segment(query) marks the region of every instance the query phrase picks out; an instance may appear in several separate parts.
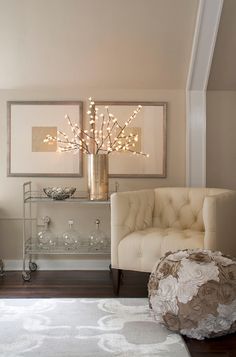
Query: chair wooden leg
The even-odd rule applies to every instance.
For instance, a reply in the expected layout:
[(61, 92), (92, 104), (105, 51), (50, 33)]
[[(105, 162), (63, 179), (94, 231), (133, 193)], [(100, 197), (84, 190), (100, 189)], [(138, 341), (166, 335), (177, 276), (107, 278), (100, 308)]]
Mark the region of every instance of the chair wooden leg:
[(113, 292), (114, 290), (115, 295), (119, 295), (119, 290), (120, 286), (121, 276), (122, 271), (121, 269), (117, 269), (111, 268), (112, 276), (113, 288)]
[(0, 259), (0, 276), (4, 276), (4, 264), (2, 259)]

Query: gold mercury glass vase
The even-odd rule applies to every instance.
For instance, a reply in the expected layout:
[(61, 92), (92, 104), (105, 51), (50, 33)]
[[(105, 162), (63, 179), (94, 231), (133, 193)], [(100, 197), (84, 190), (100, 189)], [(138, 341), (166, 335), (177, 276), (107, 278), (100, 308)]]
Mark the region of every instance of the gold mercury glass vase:
[(99, 200), (103, 201), (108, 200), (108, 193), (109, 189), (108, 180), (108, 154), (88, 154), (88, 183), (89, 199), (92, 200)]

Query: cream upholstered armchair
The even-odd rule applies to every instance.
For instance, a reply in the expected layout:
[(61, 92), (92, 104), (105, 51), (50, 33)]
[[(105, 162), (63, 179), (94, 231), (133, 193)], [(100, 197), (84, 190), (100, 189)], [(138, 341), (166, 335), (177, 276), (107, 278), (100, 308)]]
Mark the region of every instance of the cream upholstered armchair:
[(236, 256), (236, 192), (223, 189), (199, 188), (159, 188), (155, 189), (116, 193), (111, 196), (111, 264), (113, 272), (113, 280), (115, 290), (119, 289), (120, 270), (133, 270), (145, 272), (151, 272), (152, 268), (159, 258), (169, 251), (174, 251), (187, 248), (203, 248), (221, 251), (226, 254)]

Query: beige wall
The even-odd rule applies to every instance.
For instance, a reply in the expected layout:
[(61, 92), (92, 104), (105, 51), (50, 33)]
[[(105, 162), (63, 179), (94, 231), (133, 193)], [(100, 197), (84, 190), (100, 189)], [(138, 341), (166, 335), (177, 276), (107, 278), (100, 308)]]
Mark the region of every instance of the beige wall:
[(212, 187), (219, 187), (232, 189), (236, 189), (236, 91), (207, 91), (207, 141), (206, 155), (207, 177), (207, 186)]
[(165, 89), (184, 89), (186, 82), (196, 15), (199, 0), (68, 0), (40, 0), (36, 1), (28, 0), (0, 0), (0, 88), (4, 89), (21, 88), (44, 88), (50, 85), (59, 88), (86, 86), (97, 88), (115, 89), (124, 88), (130, 89), (134, 88)]
[[(110, 179), (110, 190), (114, 189), (116, 180), (119, 184), (120, 191), (155, 187), (162, 186), (185, 186), (185, 91), (127, 90), (105, 91), (101, 90), (73, 89), (70, 90), (46, 90), (42, 91), (22, 90), (10, 90), (0, 91), (0, 180), (0, 229), (1, 233), (0, 246), (0, 255), (5, 259), (20, 259), (22, 246), (22, 200), (22, 183), (29, 178), (6, 177), (7, 136), (6, 101), (10, 100), (83, 100), (85, 104), (87, 99), (91, 95), (94, 99), (101, 100), (163, 101), (168, 101), (167, 126), (167, 178), (163, 179)], [(67, 221), (70, 218), (74, 218), (77, 226), (84, 237), (92, 230), (94, 220), (98, 217), (102, 219), (102, 228), (109, 234), (110, 230), (109, 221), (109, 209), (99, 207), (82, 207), (65, 205), (63, 209), (56, 207), (49, 206), (41, 209), (39, 216), (41, 217), (46, 214), (52, 217), (53, 223), (52, 228), (58, 233), (66, 229)], [(43, 187), (53, 185), (75, 185), (78, 190), (86, 191), (86, 177), (78, 179), (56, 178), (31, 178), (35, 187)], [(86, 104), (84, 110), (86, 113)], [(86, 175), (85, 167), (84, 171)]]
[(227, 91), (236, 91), (236, 73), (235, 69), (236, 49), (236, 23), (235, 19), (236, 13), (236, 0), (227, 0), (223, 2), (223, 7), (218, 31), (214, 51), (209, 79), (208, 84), (208, 90), (212, 91), (216, 90)]

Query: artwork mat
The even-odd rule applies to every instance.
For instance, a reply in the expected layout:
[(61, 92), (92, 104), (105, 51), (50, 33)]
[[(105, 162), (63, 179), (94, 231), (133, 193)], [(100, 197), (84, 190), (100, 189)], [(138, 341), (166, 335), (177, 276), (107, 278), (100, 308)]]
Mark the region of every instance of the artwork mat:
[[(137, 116), (135, 120), (137, 119), (139, 115), (145, 107), (156, 107), (162, 109), (161, 129), (161, 136), (162, 134), (161, 143), (161, 148), (160, 167), (158, 172), (145, 173), (139, 172), (131, 173), (133, 172), (115, 172), (114, 174), (112, 167), (112, 155), (120, 155), (120, 160), (116, 160), (116, 167), (125, 155), (119, 154), (110, 154), (109, 161), (109, 177), (126, 178), (165, 178), (167, 174), (167, 102), (141, 102), (111, 101), (95, 101), (95, 105), (100, 111), (101, 107), (109, 106), (109, 111), (116, 116), (112, 109), (116, 106), (129, 106), (130, 111), (129, 115), (131, 115), (133, 110), (137, 108), (138, 104), (143, 107), (141, 111)], [(141, 155), (136, 155), (136, 162), (151, 159), (149, 158), (141, 157)], [(136, 122), (131, 122), (130, 127), (139, 127), (139, 125), (136, 125)], [(152, 138), (153, 140), (152, 144), (155, 145), (154, 141), (155, 132), (154, 134), (152, 130), (151, 134), (154, 135)], [(119, 123), (120, 121), (119, 116), (117, 118)], [(143, 132), (143, 127), (139, 129)], [(145, 148), (141, 150), (145, 153)], [(126, 116), (126, 120), (128, 119)], [(155, 153), (158, 154), (158, 152)]]
[(55, 141), (49, 141), (45, 142), (44, 140), (48, 134), (49, 135), (56, 138), (57, 134), (57, 127), (50, 127), (46, 126), (40, 127), (36, 126), (38, 127), (32, 127), (32, 152), (56, 152), (57, 150), (57, 142)]
[[(8, 144), (7, 157), (7, 176), (20, 177), (81, 177), (83, 174), (83, 154), (79, 152), (75, 154), (71, 152), (70, 153), (50, 152), (32, 152), (31, 146), (32, 144), (32, 127), (39, 126), (46, 126), (50, 127), (55, 126), (59, 129), (65, 130), (70, 136), (70, 128), (65, 117), (66, 114), (72, 114), (71, 120), (83, 128), (83, 101), (7, 101)], [(43, 112), (46, 118), (39, 119), (37, 114), (29, 125), (29, 116), (39, 112)], [(23, 163), (25, 170), (15, 170), (15, 167), (19, 166), (19, 161)], [(26, 119), (22, 118), (22, 112), (27, 112)], [(21, 136), (16, 133), (20, 126)], [(47, 121), (47, 117), (51, 117), (53, 122)], [(35, 165), (40, 168), (36, 171)], [(21, 144), (24, 147), (17, 147)], [(28, 131), (28, 137), (26, 134)], [(24, 158), (23, 162), (22, 157)]]

